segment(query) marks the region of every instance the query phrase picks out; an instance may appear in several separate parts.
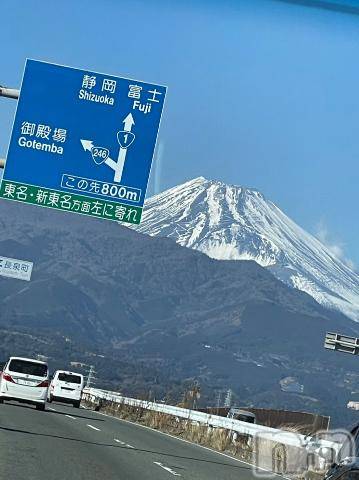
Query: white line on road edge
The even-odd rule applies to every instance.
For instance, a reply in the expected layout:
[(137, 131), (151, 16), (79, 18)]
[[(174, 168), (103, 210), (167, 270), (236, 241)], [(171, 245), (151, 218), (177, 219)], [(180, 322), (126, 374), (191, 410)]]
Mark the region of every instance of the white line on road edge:
[(64, 415), (72, 419), (76, 419), (76, 418), (68, 414)]
[(56, 409), (49, 407), (47, 408), (52, 411), (56, 411)]
[(128, 423), (134, 426), (147, 429), (162, 435), (164, 435), (202, 449), (204, 449), (216, 454), (223, 456), (235, 461), (249, 466), (254, 467), (259, 470), (262, 470), (271, 474), (273, 478), (292, 480), (291, 478), (284, 475), (278, 474), (271, 471), (262, 467), (259, 467), (244, 460), (241, 460), (237, 458), (232, 456), (205, 446), (201, 445), (171, 434), (157, 430), (151, 427), (113, 416), (100, 412), (95, 412), (98, 414), (122, 422)]
[(100, 429), (89, 424), (87, 424), (88, 427), (94, 430), (99, 431), (100, 431)]
[(182, 475), (178, 473), (173, 470), (169, 467), (167, 467), (161, 463), (159, 462), (152, 462), (162, 468), (170, 473), (175, 476), (180, 476)]

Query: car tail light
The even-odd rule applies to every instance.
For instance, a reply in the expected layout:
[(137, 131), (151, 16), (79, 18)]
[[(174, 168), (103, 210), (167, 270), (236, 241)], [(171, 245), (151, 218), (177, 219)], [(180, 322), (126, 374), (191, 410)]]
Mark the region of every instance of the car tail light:
[(47, 387), (49, 386), (49, 382), (48, 380), (44, 380), (44, 381), (37, 385), (37, 387)]
[(8, 374), (3, 372), (2, 374), (2, 378), (6, 381), (13, 383), (15, 383), (12, 377), (10, 377), (12, 376)]

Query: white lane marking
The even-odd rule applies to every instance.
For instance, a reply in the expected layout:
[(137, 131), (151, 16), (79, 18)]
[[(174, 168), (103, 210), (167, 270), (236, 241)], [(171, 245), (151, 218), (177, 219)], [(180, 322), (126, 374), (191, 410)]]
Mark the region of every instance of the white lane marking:
[(87, 424), (88, 427), (94, 430), (99, 431), (100, 431), (100, 429), (91, 425), (92, 424)]
[(114, 440), (118, 443), (120, 443), (122, 445), (126, 445), (125, 442), (121, 441), (120, 440), (115, 438)]
[(150, 430), (159, 434), (170, 437), (174, 439), (191, 445), (200, 449), (204, 449), (209, 451), (215, 454), (220, 455), (235, 461), (249, 466), (250, 467), (254, 467), (259, 470), (262, 470), (271, 474), (275, 478), (281, 479), (292, 480), (291, 478), (284, 475), (274, 473), (268, 469), (261, 467), (255, 465), (248, 462), (229, 455), (215, 450), (211, 448), (198, 444), (192, 442), (188, 440), (173, 435), (165, 432), (160, 431), (148, 426), (133, 422), (106, 414), (101, 412), (95, 412), (98, 414), (121, 422), (128, 423), (134, 426)]
[(56, 411), (57, 410), (51, 407), (48, 407), (48, 409), (52, 411)]
[(152, 462), (157, 465), (163, 469), (167, 471), (171, 474), (175, 476), (180, 476), (182, 475), (176, 472), (172, 469), (171, 468), (166, 466), (159, 462)]
[(76, 419), (76, 418), (68, 414), (64, 415), (72, 419)]
[(114, 441), (115, 441), (120, 444), (126, 446), (128, 448), (136, 448), (131, 445), (127, 444), (124, 442), (120, 440), (115, 438)]

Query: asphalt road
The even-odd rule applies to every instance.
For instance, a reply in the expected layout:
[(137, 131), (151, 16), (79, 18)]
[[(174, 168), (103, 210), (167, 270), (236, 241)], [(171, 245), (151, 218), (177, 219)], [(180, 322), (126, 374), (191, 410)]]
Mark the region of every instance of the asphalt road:
[(78, 409), (57, 403), (48, 404), (45, 412), (37, 411), (34, 407), (14, 402), (0, 404), (0, 480), (93, 480), (97, 479), (112, 480), (170, 480), (175, 477), (187, 480), (251, 480), (255, 478), (249, 465), (220, 454), (140, 426), (83, 409)]

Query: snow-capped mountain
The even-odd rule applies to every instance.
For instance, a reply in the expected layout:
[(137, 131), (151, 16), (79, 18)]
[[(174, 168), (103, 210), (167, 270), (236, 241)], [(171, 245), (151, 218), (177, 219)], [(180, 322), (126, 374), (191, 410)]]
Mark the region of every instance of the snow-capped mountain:
[(180, 245), (199, 250), (212, 258), (224, 260), (254, 260), (262, 266), (267, 268), (280, 280), (293, 287), (306, 292), (326, 307), (338, 310), (359, 322), (359, 276), (334, 255), (316, 238), (297, 225), (275, 205), (264, 197), (259, 191), (212, 181), (199, 177), (150, 198), (146, 202), (141, 225), (135, 227), (138, 231), (154, 236), (164, 236), (172, 238)]

